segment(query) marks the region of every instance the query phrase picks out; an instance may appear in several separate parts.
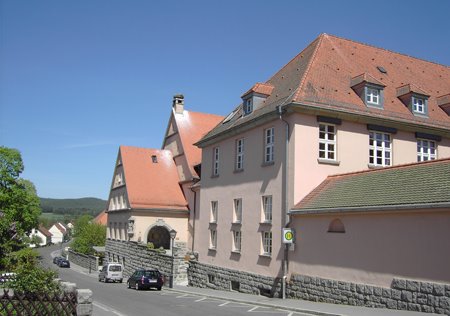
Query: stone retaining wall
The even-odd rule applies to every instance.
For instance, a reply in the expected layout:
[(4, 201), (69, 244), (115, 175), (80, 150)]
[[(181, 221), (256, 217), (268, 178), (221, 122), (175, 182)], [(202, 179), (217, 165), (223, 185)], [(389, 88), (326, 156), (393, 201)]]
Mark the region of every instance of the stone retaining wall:
[(287, 297), (323, 302), (341, 304), (393, 309), (444, 314), (450, 314), (450, 285), (401, 279), (393, 279), (391, 288), (386, 288), (373, 286), (299, 275), (293, 275), (287, 287)]
[(269, 296), (272, 297), (281, 297), (281, 281), (279, 278), (275, 278), (234, 270), (219, 267), (200, 263), (195, 261), (190, 261), (188, 271), (188, 284), (191, 286), (203, 288), (208, 288), (227, 291), (234, 290), (244, 293)]
[(95, 256), (87, 255), (75, 252), (75, 251), (69, 249), (68, 254), (69, 261), (73, 262), (74, 264), (78, 265), (87, 269), (91, 269), (93, 271), (98, 271), (99, 258)]
[[(368, 285), (339, 281), (293, 274), (287, 284), (286, 298), (301, 299), (320, 302), (382, 308), (445, 314), (450, 315), (450, 284), (442, 284), (401, 279), (394, 279), (390, 288), (385, 288)], [(190, 261), (188, 271), (189, 285), (197, 287), (224, 290), (235, 290), (245, 293), (265, 295), (273, 297), (281, 297), (281, 286), (279, 278), (273, 278), (204, 264), (194, 261)]]
[[(172, 260), (172, 256), (153, 250), (147, 249), (147, 245), (138, 243), (133, 241), (118, 241), (107, 239), (105, 247), (105, 261), (112, 262), (118, 262), (124, 264), (124, 278), (129, 276), (138, 268), (157, 268), (160, 272), (166, 276), (166, 281), (168, 281), (171, 274)], [(184, 255), (179, 254), (175, 248), (173, 261), (174, 267), (174, 284), (187, 284), (187, 263), (185, 260)]]

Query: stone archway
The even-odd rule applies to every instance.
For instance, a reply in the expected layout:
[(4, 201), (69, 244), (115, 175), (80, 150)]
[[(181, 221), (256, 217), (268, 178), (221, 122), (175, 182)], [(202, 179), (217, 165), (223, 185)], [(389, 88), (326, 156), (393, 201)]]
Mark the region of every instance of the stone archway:
[(150, 242), (154, 244), (155, 249), (162, 247), (165, 249), (170, 249), (170, 237), (169, 230), (164, 226), (153, 226), (150, 230), (147, 236), (147, 243), (149, 243)]

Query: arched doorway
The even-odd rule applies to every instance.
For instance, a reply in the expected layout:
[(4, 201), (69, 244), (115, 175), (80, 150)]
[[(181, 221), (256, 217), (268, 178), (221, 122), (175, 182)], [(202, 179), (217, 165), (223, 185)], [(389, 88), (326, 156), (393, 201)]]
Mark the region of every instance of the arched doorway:
[(169, 232), (167, 228), (163, 226), (155, 226), (150, 229), (150, 230), (147, 237), (147, 243), (149, 243), (150, 242), (154, 244), (155, 249), (162, 247), (165, 249), (170, 249), (170, 236)]

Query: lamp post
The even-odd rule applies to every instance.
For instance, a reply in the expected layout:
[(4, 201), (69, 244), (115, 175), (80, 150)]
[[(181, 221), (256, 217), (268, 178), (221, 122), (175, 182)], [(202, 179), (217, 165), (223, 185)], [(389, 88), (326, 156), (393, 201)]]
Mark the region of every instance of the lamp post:
[(168, 233), (170, 234), (171, 242), (172, 255), (171, 268), (170, 284), (169, 285), (170, 288), (173, 288), (174, 280), (173, 281), (174, 277), (174, 240), (176, 236), (177, 232), (173, 229)]

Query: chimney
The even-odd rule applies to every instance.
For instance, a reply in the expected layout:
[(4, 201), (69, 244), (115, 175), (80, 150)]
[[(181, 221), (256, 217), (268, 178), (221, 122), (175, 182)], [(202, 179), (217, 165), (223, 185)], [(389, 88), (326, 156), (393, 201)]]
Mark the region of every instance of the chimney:
[(174, 95), (173, 100), (173, 108), (175, 109), (175, 113), (178, 114), (183, 114), (184, 108), (184, 96), (181, 94), (176, 94), (178, 95)]

